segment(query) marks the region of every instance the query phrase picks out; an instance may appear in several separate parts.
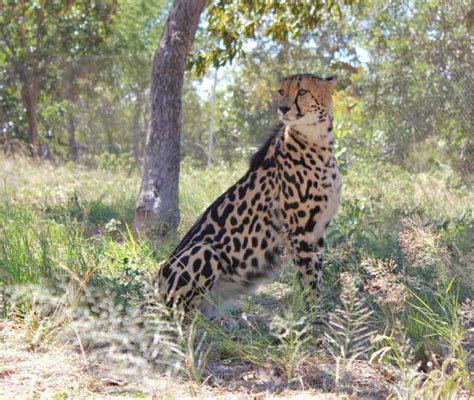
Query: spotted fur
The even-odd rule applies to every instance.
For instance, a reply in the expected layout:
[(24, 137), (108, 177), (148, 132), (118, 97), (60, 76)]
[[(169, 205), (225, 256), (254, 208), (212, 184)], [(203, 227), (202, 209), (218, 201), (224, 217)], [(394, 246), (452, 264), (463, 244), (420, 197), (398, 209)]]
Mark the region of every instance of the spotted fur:
[(332, 105), (331, 92), (335, 84), (335, 78), (323, 79), (313, 75), (304, 74), (282, 78), (278, 92), (279, 116), (280, 122), (266, 142), (252, 158), (249, 169), (245, 175), (212, 203), (188, 232), (173, 252), (169, 260), (159, 271), (158, 289), (168, 305), (184, 304), (186, 308), (198, 306), (210, 316), (214, 316), (217, 308), (257, 285), (278, 271), (283, 246), (290, 245), (294, 259), (294, 265), (303, 286), (308, 291), (310, 302), (314, 302), (321, 293), (322, 267), (322, 254), (325, 230), (336, 212), (341, 190), (341, 181), (334, 154), (334, 141), (332, 129)]

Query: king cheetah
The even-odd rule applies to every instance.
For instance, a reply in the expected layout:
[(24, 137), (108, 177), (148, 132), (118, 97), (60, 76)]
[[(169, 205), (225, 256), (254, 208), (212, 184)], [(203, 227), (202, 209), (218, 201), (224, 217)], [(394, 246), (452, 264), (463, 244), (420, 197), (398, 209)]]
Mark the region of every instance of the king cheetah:
[(282, 247), (289, 244), (294, 260), (293, 265), (311, 304), (315, 302), (322, 290), (322, 254), (326, 229), (337, 211), (341, 192), (341, 178), (335, 160), (332, 108), (332, 92), (336, 84), (335, 77), (321, 78), (311, 74), (301, 74), (282, 78), (277, 92), (279, 123), (265, 143), (252, 158), (247, 173), (213, 202), (186, 234), (158, 273), (158, 291), (169, 307), (181, 304), (187, 309), (198, 307), (208, 316), (214, 317), (220, 307), (255, 287), (279, 270)]

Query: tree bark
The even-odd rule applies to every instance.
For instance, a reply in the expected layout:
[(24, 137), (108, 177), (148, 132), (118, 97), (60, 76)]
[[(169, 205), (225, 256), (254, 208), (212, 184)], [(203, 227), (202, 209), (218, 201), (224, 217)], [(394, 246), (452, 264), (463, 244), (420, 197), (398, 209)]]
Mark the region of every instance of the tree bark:
[(77, 79), (80, 71), (80, 67), (78, 67), (77, 63), (72, 62), (67, 67), (66, 80), (65, 85), (67, 92), (67, 96), (69, 103), (67, 114), (68, 148), (69, 146), (69, 160), (76, 162), (79, 158), (79, 151), (76, 138), (76, 121), (75, 119), (76, 107), (79, 97), (79, 87)]
[(24, 82), (22, 89), (22, 95), (27, 114), (28, 128), (28, 137), (29, 151), (31, 156), (34, 157), (36, 156), (38, 149), (38, 136), (37, 113), (37, 99), (38, 85), (36, 81), (31, 82)]
[(213, 153), (213, 147), (214, 135), (215, 123), (216, 103), (217, 105), (216, 96), (216, 90), (218, 78), (218, 70), (216, 67), (214, 74), (214, 78), (211, 95), (212, 107), (211, 112), (211, 116), (208, 134), (208, 146), (207, 163), (207, 167), (210, 167), (212, 165)]
[(71, 106), (67, 116), (68, 122), (68, 140), (69, 154), (69, 158), (70, 160), (75, 162), (78, 160), (79, 156), (78, 148), (76, 138), (76, 128), (75, 119), (73, 113), (72, 107)]
[(136, 101), (133, 119), (133, 155), (136, 165), (141, 165), (142, 159), (142, 151), (141, 147), (143, 131), (143, 127), (141, 119), (143, 112), (142, 107), (143, 109), (143, 101), (140, 93)]
[(162, 236), (175, 231), (179, 223), (178, 189), (180, 154), (181, 110), (182, 89), (186, 62), (195, 36), (201, 14), (206, 4), (206, 0), (175, 0), (170, 10), (159, 45), (154, 54), (150, 95), (150, 124), (145, 149), (144, 168), (140, 192), (137, 201), (133, 226), (136, 231), (153, 228), (158, 235)]

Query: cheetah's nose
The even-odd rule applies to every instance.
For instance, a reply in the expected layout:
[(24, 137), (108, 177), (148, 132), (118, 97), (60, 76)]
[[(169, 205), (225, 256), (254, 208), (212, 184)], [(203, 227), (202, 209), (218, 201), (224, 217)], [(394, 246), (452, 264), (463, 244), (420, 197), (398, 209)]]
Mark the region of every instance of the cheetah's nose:
[(279, 109), (282, 113), (282, 114), (286, 114), (290, 109), (291, 108), (285, 105), (284, 106), (280, 106)]

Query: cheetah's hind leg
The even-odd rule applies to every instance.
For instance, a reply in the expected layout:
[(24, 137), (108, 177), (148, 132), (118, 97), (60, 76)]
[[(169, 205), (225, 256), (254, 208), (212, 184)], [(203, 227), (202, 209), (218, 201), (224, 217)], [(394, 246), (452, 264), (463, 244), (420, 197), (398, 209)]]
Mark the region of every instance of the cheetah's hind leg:
[(218, 316), (218, 305), (213, 297), (211, 292), (221, 273), (219, 266), (220, 262), (220, 257), (211, 245), (207, 243), (197, 243), (184, 250), (169, 260), (169, 262), (162, 267), (159, 273), (159, 291), (165, 300), (167, 307), (172, 308), (176, 306), (184, 306), (185, 310), (189, 310), (193, 308), (199, 308), (208, 318), (214, 318)]

